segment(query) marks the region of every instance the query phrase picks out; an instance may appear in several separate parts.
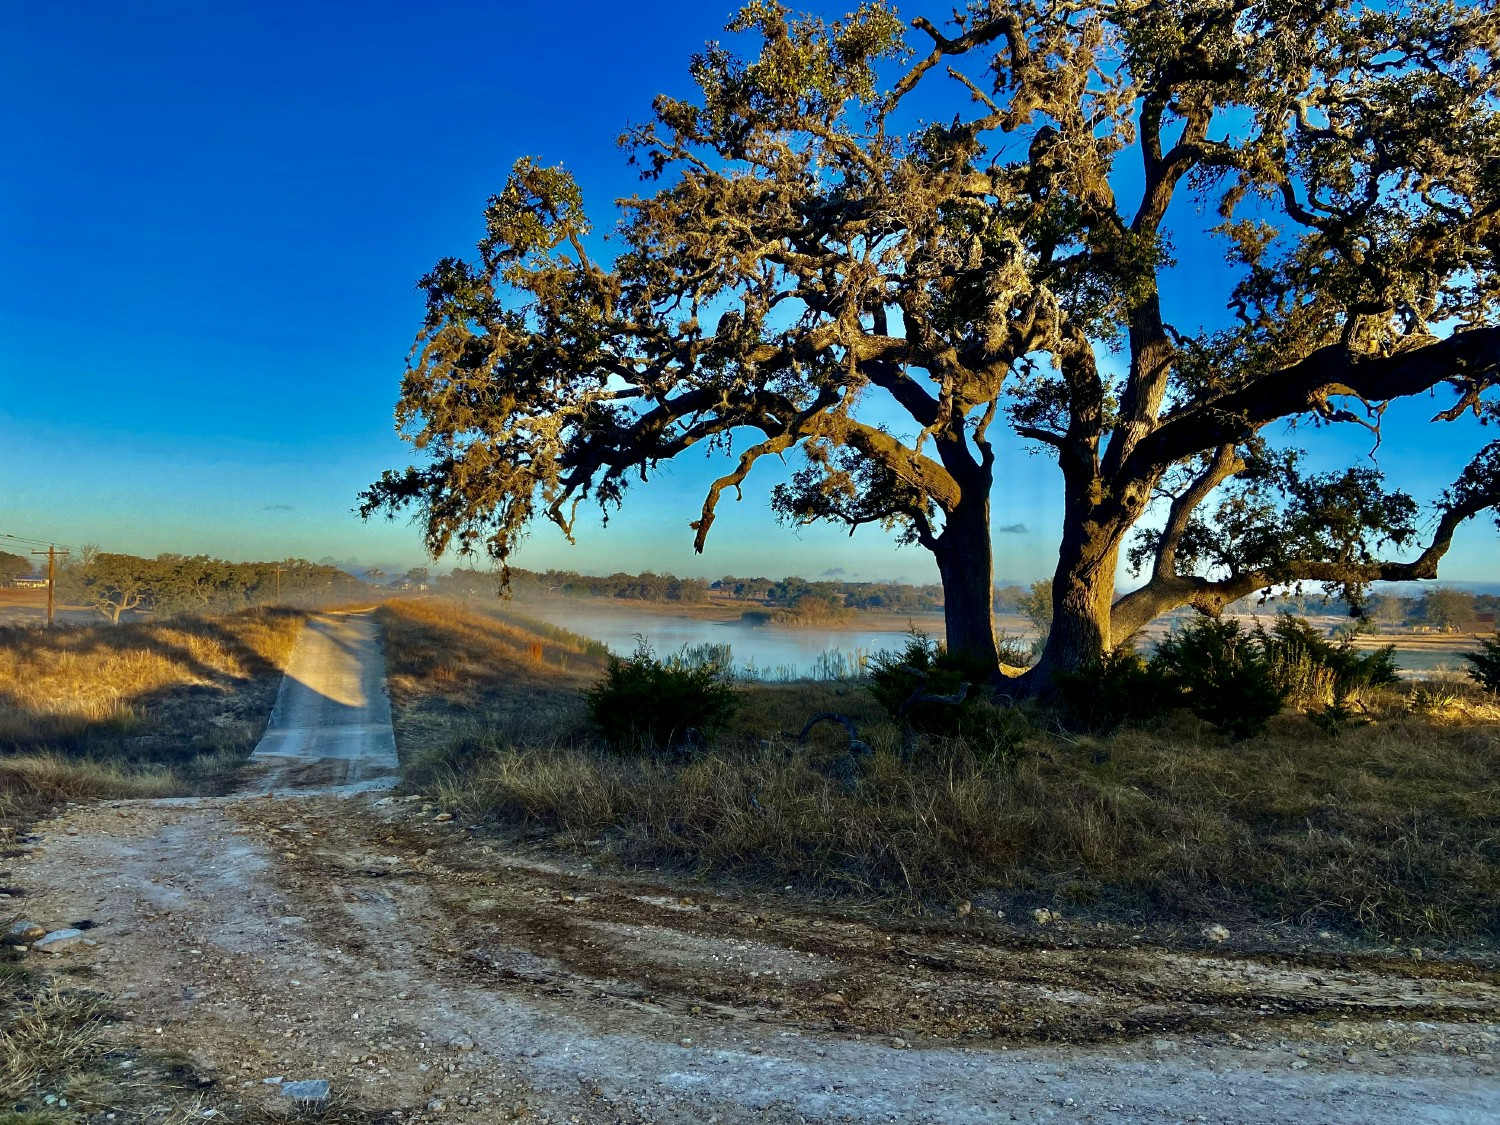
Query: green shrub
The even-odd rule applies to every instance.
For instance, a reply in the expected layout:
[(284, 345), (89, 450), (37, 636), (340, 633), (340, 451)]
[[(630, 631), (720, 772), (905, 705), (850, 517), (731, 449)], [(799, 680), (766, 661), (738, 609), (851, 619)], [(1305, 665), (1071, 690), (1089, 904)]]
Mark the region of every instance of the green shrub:
[(1480, 641), (1481, 649), (1478, 653), (1465, 653), (1464, 658), (1473, 666), (1468, 672), (1469, 677), (1490, 692), (1500, 694), (1500, 630), (1497, 630), (1496, 639)]
[(1240, 741), (1260, 733), (1281, 709), (1288, 692), (1277, 683), (1271, 666), (1253, 632), (1245, 632), (1235, 620), (1204, 618), (1191, 623), (1159, 644), (1152, 663), (1184, 693), (1186, 705), (1197, 715), (1215, 726), (1231, 738)]
[(612, 746), (620, 750), (643, 752), (668, 749), (680, 749), (705, 742), (728, 724), (738, 710), (739, 700), (729, 669), (713, 654), (700, 650), (660, 660), (647, 642), (641, 640), (629, 660), (611, 655), (604, 678), (585, 693), (590, 716)]
[[(937, 749), (962, 747), (978, 761), (1012, 767), (1021, 758), (1024, 745), (1033, 732), (1027, 717), (1014, 707), (998, 707), (988, 699), (987, 685), (996, 668), (949, 652), (944, 645), (914, 630), (902, 650), (873, 653), (868, 662), (868, 689), (891, 719), (903, 725), (903, 754), (909, 756), (916, 745), (917, 734), (937, 740)], [(921, 702), (908, 706), (908, 701), (919, 691), (926, 695), (953, 696), (965, 684), (970, 685), (962, 702), (956, 704)]]
[[(978, 708), (985, 706), (982, 689), (995, 671), (948, 652), (945, 645), (915, 630), (909, 634), (905, 646), (899, 651), (883, 650), (870, 656), (868, 689), (890, 718), (907, 723), (916, 733), (945, 736), (961, 735)], [(906, 707), (914, 693), (946, 696), (956, 694), (965, 682), (970, 687), (962, 704), (919, 703)]]
[(1371, 721), (1360, 715), (1342, 698), (1336, 698), (1320, 711), (1308, 711), (1308, 719), (1319, 729), (1329, 736), (1337, 737), (1346, 729), (1367, 725)]
[(1352, 638), (1347, 636), (1335, 644), (1303, 619), (1290, 614), (1281, 614), (1269, 631), (1258, 625), (1253, 635), (1270, 667), (1273, 680), (1291, 702), (1305, 707), (1321, 704), (1342, 706), (1350, 695), (1363, 688), (1389, 686), (1399, 682), (1394, 646), (1387, 646), (1362, 655), (1354, 648)]
[(1059, 699), (1071, 722), (1089, 730), (1106, 733), (1126, 723), (1155, 719), (1183, 704), (1183, 693), (1176, 681), (1160, 663), (1149, 663), (1133, 651), (1123, 649), (1105, 655), (1101, 661), (1077, 670), (1058, 673), (1055, 678)]

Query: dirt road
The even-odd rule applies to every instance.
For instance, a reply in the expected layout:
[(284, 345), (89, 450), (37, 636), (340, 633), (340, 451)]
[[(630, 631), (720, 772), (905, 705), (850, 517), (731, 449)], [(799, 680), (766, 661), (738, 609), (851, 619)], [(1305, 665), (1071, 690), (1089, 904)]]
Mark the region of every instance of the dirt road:
[[(421, 798), (344, 793), (82, 806), (43, 826), (35, 850), (15, 863), (29, 912), (49, 926), (90, 919), (90, 941), (57, 957), (118, 999), (121, 1045), (183, 1051), (204, 1080), (202, 1107), (227, 1115), (282, 1099), (280, 1080), (328, 1080), (334, 1097), (372, 1111), (370, 1119), (622, 1123), (861, 1122), (1488, 1122), (1500, 1120), (1500, 973), (1467, 964), (1345, 952), (1251, 955), (1209, 947), (1171, 952), (1136, 947), (1126, 935), (1061, 921), (1039, 933), (990, 916), (906, 924), (781, 896), (696, 887), (666, 876), (626, 876), (581, 860), (548, 859), (474, 831)], [(346, 748), (385, 743), (348, 729), (379, 726), (378, 644), (365, 619), (315, 626), (314, 656), (297, 663), (274, 746), (317, 753), (319, 784), (375, 768), (380, 756)], [(316, 715), (348, 716), (337, 736)], [(338, 653), (358, 657), (358, 678)], [(329, 680), (313, 666), (344, 669)]]
[(260, 790), (338, 785), (394, 778), (399, 768), (384, 675), (384, 662), (376, 627), (370, 612), (323, 613), (309, 621), (298, 641), (264, 736), (251, 757), (251, 767), (261, 771), (253, 784)]

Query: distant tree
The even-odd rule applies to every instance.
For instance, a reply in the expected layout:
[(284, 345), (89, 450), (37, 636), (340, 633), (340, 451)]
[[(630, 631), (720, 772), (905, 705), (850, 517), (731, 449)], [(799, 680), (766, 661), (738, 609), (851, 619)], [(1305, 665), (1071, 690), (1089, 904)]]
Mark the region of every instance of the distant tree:
[(1017, 607), (1020, 613), (1031, 621), (1044, 641), (1050, 634), (1053, 622), (1054, 604), (1053, 579), (1043, 579), (1033, 583), (1017, 600)]
[(1410, 607), (1406, 599), (1386, 594), (1372, 596), (1364, 608), (1364, 617), (1379, 626), (1392, 627), (1404, 624), (1410, 611)]
[(0, 551), (0, 586), (11, 586), (20, 577), (31, 572), (33, 568), (29, 558), (8, 552)]
[(1420, 608), (1424, 623), (1440, 629), (1462, 630), (1472, 627), (1475, 617), (1474, 596), (1467, 592), (1449, 587), (1440, 587), (1425, 592)]
[(428, 568), (419, 566), (411, 568), (405, 573), (405, 578), (414, 583), (419, 584), (427, 582), (430, 576)]
[(130, 555), (102, 552), (86, 547), (82, 558), (75, 564), (63, 567), (58, 576), (59, 591), (66, 600), (94, 609), (113, 624), (117, 624), (126, 612), (149, 609), (164, 564)]
[[(943, 27), (919, 16), (908, 31), (886, 3), (867, 2), (842, 21), (792, 17), (776, 0), (753, 0), (729, 26), (760, 41), (745, 57), (714, 44), (692, 59), (695, 99), (656, 98), (652, 119), (626, 134), (653, 194), (624, 201), (613, 262), (593, 258), (581, 193), (568, 173), (523, 158), (489, 206), (476, 260), (442, 259), (421, 282), (428, 306), (402, 386), (397, 419), (424, 463), (384, 476), (361, 497), (364, 514), (419, 510), (429, 551), (482, 549), (504, 565), (536, 516), (571, 534), (580, 501), (619, 506), (629, 485), (687, 450), (734, 448), (734, 466), (710, 486), (693, 528), (701, 551), (725, 491), (738, 492), (759, 461), (800, 450), (804, 464), (772, 497), (785, 520), (882, 525), (933, 553), (942, 579), (949, 648), (999, 667), (992, 617), (993, 427), (1003, 424), (1056, 458), (1064, 495), (1051, 636), (1027, 683), (1044, 692), (1057, 671), (1087, 665), (1161, 613), (1188, 604), (1210, 615), (1252, 590), (1305, 579), (1358, 598), (1369, 581), (1433, 578), (1458, 526), (1500, 502), (1500, 441), (1483, 447), (1437, 502), (1420, 552), (1421, 506), (1367, 465), (1319, 473), (1269, 437), (1285, 419), (1312, 441), (1336, 426), (1378, 428), (1388, 402), (1443, 392), (1437, 420), (1500, 416), (1499, 161), (1500, 16), (1493, 1), (1163, 0), (1154, 3), (972, 0)], [(1227, 246), (1228, 267), (1194, 273), (1187, 302), (1171, 320), (1161, 298), (1176, 233), (1207, 225)], [(1116, 565), (1132, 538), (1145, 584), (1116, 601)]]
[(371, 567), (364, 570), (364, 576), (367, 581), (372, 582), (379, 582), (385, 579), (387, 576), (386, 572), (378, 568)]

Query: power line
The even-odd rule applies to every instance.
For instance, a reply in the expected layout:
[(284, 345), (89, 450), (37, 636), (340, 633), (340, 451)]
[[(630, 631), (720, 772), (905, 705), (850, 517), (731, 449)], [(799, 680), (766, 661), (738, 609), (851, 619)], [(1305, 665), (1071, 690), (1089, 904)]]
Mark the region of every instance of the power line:
[(51, 540), (31, 538), (7, 533), (0, 533), (0, 538), (34, 547), (44, 547), (55, 546), (63, 550), (77, 551), (78, 548)]

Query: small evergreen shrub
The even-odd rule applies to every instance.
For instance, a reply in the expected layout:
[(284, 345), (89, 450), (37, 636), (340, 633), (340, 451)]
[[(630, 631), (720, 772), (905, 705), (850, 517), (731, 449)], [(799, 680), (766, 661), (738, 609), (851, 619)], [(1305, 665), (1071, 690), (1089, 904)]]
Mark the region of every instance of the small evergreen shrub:
[(1262, 733), (1272, 718), (1281, 710), (1288, 691), (1276, 681), (1273, 669), (1254, 633), (1242, 630), (1237, 621), (1202, 617), (1161, 642), (1152, 661), (1184, 694), (1186, 704), (1194, 713), (1237, 741)]
[(1105, 734), (1126, 723), (1148, 721), (1160, 717), (1183, 703), (1183, 691), (1161, 663), (1148, 662), (1135, 652), (1125, 649), (1104, 655), (1101, 661), (1075, 671), (1058, 673), (1055, 678), (1059, 699), (1072, 722), (1088, 730)]
[(726, 727), (737, 712), (740, 700), (729, 669), (715, 653), (702, 651), (710, 646), (662, 661), (646, 641), (640, 641), (630, 659), (610, 655), (604, 678), (585, 693), (590, 715), (609, 743), (618, 750), (640, 752), (683, 748), (702, 743)]
[(1350, 695), (1364, 688), (1389, 686), (1399, 682), (1394, 646), (1386, 646), (1363, 655), (1354, 648), (1351, 635), (1335, 644), (1303, 619), (1290, 614), (1281, 614), (1270, 630), (1258, 625), (1253, 634), (1270, 667), (1273, 679), (1290, 701), (1305, 707), (1319, 704), (1344, 706)]
[[(1016, 762), (1032, 729), (1027, 718), (1013, 707), (997, 707), (988, 699), (987, 684), (997, 669), (949, 652), (944, 645), (914, 630), (901, 650), (876, 652), (869, 660), (868, 689), (892, 720), (902, 723), (909, 735), (923, 735), (940, 739), (961, 740), (978, 759), (1005, 764)], [(945, 696), (956, 694), (964, 683), (970, 686), (962, 703), (954, 704), (923, 702), (905, 708), (914, 693)]]
[(1465, 653), (1464, 657), (1472, 666), (1468, 671), (1469, 677), (1490, 692), (1500, 694), (1500, 630), (1497, 630), (1495, 639), (1480, 641), (1481, 649), (1478, 653)]
[(1335, 699), (1320, 711), (1308, 711), (1308, 719), (1319, 729), (1329, 736), (1336, 737), (1346, 729), (1366, 725), (1371, 721), (1360, 715), (1343, 699)]
[[(949, 736), (958, 734), (977, 706), (983, 706), (983, 689), (995, 669), (988, 669), (950, 653), (943, 644), (918, 631), (912, 631), (901, 651), (881, 650), (870, 657), (868, 689), (890, 718), (908, 723), (916, 733)], [(925, 694), (946, 696), (955, 694), (967, 682), (970, 691), (962, 704), (917, 703), (902, 713), (909, 699), (920, 690)]]

